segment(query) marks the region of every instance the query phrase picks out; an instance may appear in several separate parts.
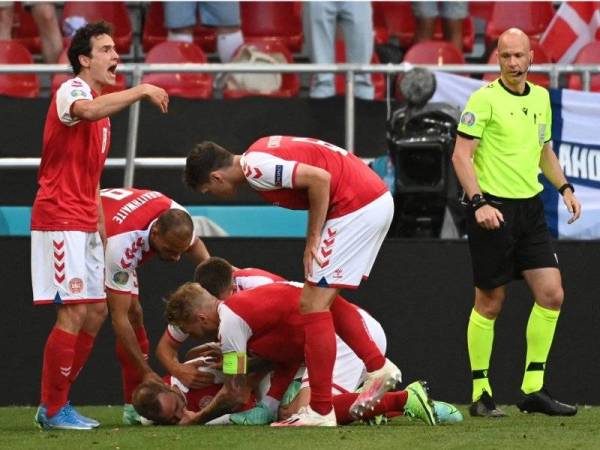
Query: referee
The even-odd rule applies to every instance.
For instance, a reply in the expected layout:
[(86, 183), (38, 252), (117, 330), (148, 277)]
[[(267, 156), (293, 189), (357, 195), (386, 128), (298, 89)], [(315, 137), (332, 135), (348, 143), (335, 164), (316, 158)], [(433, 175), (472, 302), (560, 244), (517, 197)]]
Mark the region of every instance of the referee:
[(543, 188), (538, 179), (539, 170), (558, 189), (571, 216), (569, 224), (579, 218), (582, 207), (574, 195), (574, 187), (567, 182), (551, 145), (551, 107), (547, 90), (526, 81), (528, 70), (533, 58), (528, 37), (520, 29), (512, 28), (500, 35), (497, 49), (501, 73), (500, 78), (475, 92), (470, 98), (461, 117), (453, 157), (454, 168), (468, 198), (467, 229), (475, 283), (475, 303), (469, 319), (467, 338), (473, 385), (471, 416), (500, 417), (506, 415), (494, 403), (488, 376), (488, 371), (494, 336), (494, 322), (501, 310), (506, 294), (506, 284), (513, 279), (524, 278), (535, 299), (526, 329), (527, 349), (524, 375), (521, 387), (523, 398), (517, 405), (521, 411), (544, 413), (550, 415), (575, 415), (577, 408), (554, 400), (544, 387), (544, 371), (564, 296), (558, 262), (545, 221), (543, 204), (539, 195)]

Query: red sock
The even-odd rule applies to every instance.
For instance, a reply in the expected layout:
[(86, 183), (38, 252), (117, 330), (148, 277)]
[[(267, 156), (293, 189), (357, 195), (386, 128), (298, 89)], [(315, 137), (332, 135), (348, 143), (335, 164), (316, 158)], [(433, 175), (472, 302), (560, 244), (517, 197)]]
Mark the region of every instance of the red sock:
[(298, 373), (299, 365), (294, 365), (292, 366), (277, 366), (274, 370), (270, 382), (270, 387), (267, 395), (277, 400), (281, 400), (290, 384), (294, 379), (295, 374)]
[(71, 374), (70, 378), (70, 382), (73, 383), (78, 376), (81, 370), (87, 361), (94, 345), (95, 337), (84, 331), (80, 331), (78, 335), (77, 341), (75, 347), (75, 352)]
[(373, 340), (357, 307), (345, 300), (340, 296), (336, 296), (331, 306), (331, 314), (332, 314), (336, 333), (356, 354), (364, 363), (368, 372), (372, 372), (382, 367), (385, 362), (385, 357), (381, 352), (377, 345)]
[[(116, 348), (117, 358), (121, 365), (122, 383), (124, 395), (124, 403), (131, 403), (133, 391), (141, 383), (142, 378), (135, 364), (131, 360), (124, 346), (117, 340)], [(144, 327), (143, 326), (135, 330), (136, 337), (142, 353), (143, 353), (147, 359), (149, 350), (149, 341)]]
[(313, 410), (323, 415), (328, 414), (332, 408), (332, 376), (336, 355), (336, 345), (335, 332), (332, 317), (329, 311), (304, 314), (303, 319), (305, 335), (305, 363), (308, 371), (311, 390), (311, 398), (310, 405)]
[(78, 336), (58, 328), (54, 327), (48, 337), (44, 350), (44, 354), (42, 374), (41, 399), (41, 404), (47, 408), (47, 416), (51, 417), (55, 415), (61, 407), (65, 405), (68, 399), (69, 390), (71, 383), (69, 378), (73, 369), (73, 363), (75, 352), (75, 348)]
[[(406, 391), (399, 391), (397, 392), (389, 392), (384, 395), (379, 403), (375, 405), (374, 410), (365, 412), (363, 418), (367, 419), (378, 415), (395, 412), (399, 412), (403, 411), (408, 395)], [(337, 422), (341, 425), (349, 423), (355, 420), (350, 414), (349, 410), (351, 406), (358, 397), (359, 393), (347, 393), (336, 395), (333, 399)]]

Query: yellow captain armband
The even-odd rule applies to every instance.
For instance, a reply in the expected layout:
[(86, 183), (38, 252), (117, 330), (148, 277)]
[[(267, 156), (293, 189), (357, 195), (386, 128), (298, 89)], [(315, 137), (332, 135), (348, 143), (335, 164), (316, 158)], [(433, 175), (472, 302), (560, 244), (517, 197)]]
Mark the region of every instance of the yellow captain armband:
[(245, 352), (229, 352), (223, 354), (223, 373), (227, 375), (232, 375), (245, 374), (247, 370), (247, 356)]

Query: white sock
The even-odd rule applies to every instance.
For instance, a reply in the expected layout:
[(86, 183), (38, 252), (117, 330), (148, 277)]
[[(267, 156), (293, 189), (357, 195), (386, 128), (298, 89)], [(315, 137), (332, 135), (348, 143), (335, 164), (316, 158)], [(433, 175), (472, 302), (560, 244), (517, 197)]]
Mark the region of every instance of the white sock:
[(226, 63), (230, 61), (235, 53), (238, 49), (244, 43), (243, 36), (241, 30), (232, 33), (218, 34), (217, 39), (217, 50), (221, 62)]
[(181, 42), (192, 43), (193, 41), (193, 35), (188, 33), (177, 33), (169, 31), (167, 39), (171, 41), (177, 41)]

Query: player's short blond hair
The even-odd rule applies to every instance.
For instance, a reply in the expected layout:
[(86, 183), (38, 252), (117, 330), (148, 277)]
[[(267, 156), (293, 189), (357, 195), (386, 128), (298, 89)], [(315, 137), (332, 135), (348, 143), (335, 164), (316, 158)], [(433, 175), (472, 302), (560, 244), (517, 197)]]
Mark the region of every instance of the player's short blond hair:
[(207, 303), (214, 299), (212, 295), (198, 283), (190, 282), (186, 282), (175, 291), (168, 296), (166, 305), (165, 314), (166, 319), (171, 325), (180, 326), (193, 320), (198, 309), (202, 309)]

